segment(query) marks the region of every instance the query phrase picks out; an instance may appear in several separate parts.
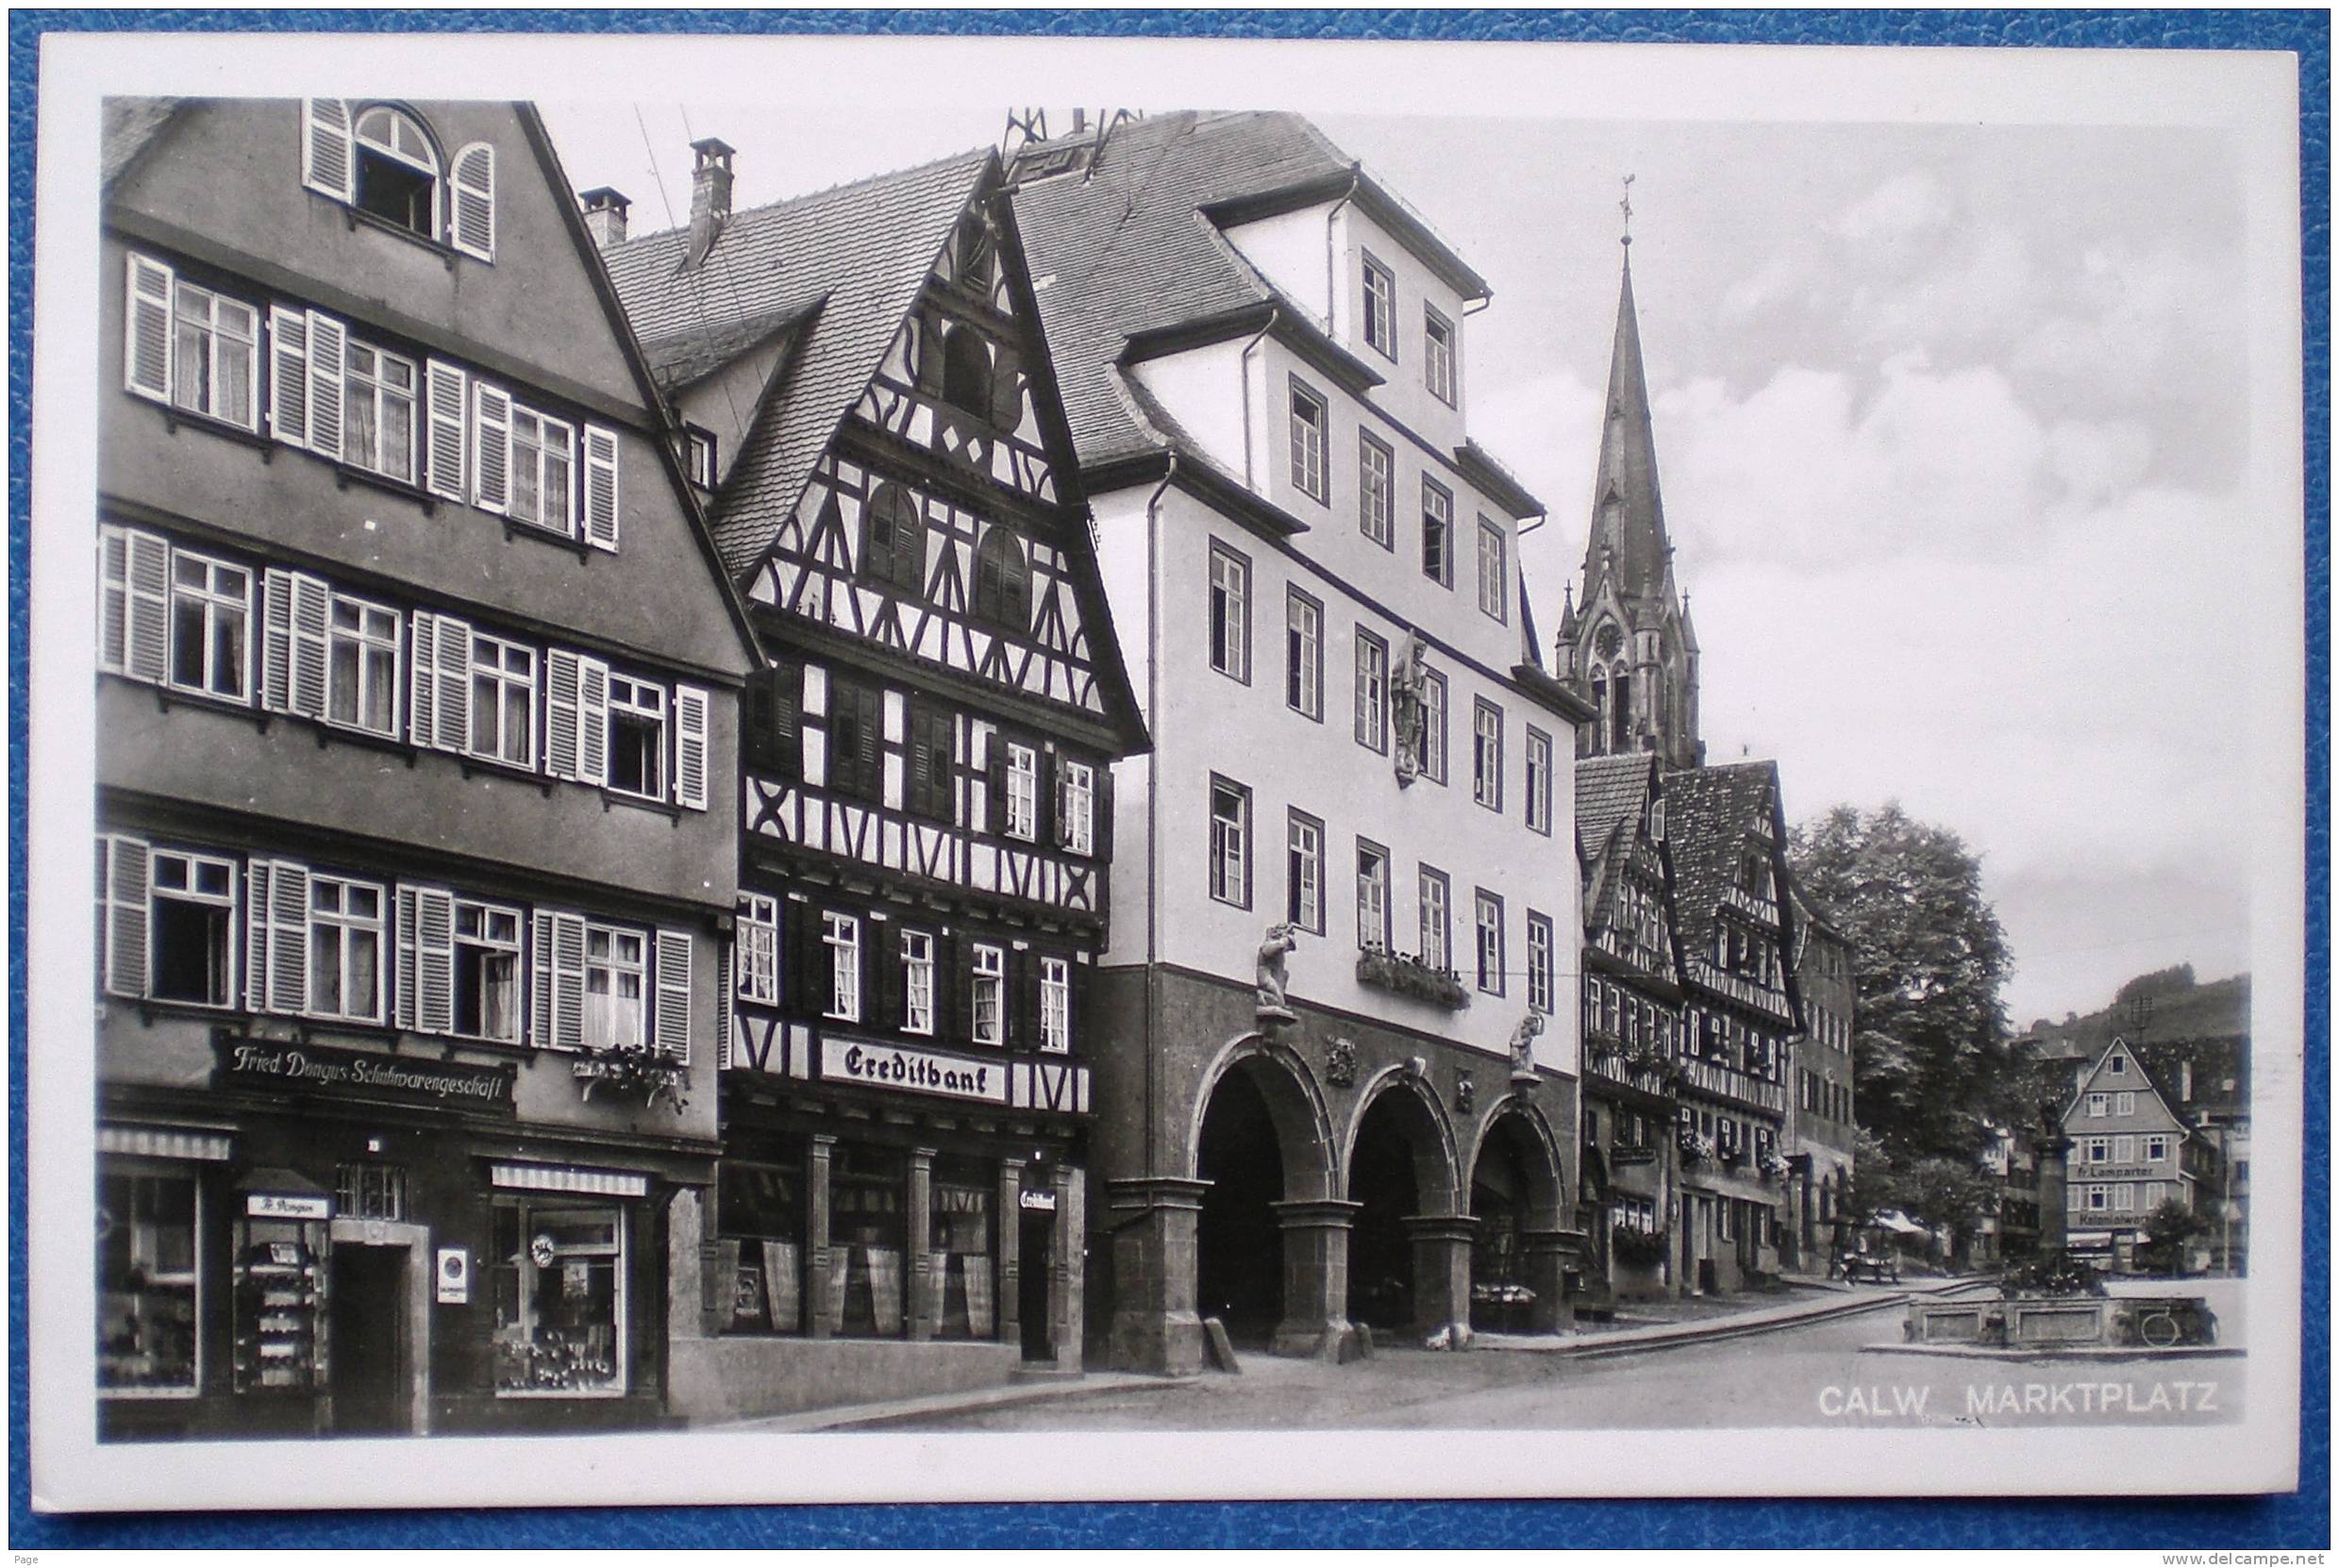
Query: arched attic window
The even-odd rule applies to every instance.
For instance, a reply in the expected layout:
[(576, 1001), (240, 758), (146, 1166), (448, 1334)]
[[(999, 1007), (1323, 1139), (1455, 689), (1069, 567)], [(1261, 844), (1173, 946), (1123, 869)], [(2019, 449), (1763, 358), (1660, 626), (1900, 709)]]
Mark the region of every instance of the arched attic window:
[(953, 246), (956, 280), (971, 292), (986, 298), (990, 296), (994, 282), (995, 259), (988, 229), (979, 212), (970, 211), (961, 217), (954, 236)]
[(980, 333), (962, 325), (948, 333), (944, 342), (942, 392), (944, 399), (954, 407), (987, 420), (991, 417), (993, 391), (991, 350)]
[(926, 528), (915, 503), (900, 486), (890, 482), (878, 485), (864, 511), (863, 572), (866, 576), (913, 595), (924, 591)]
[(1030, 588), (1028, 564), (1020, 540), (1007, 527), (992, 525), (977, 551), (974, 611), (977, 617), (1019, 633), (1028, 631), (1030, 622)]
[(415, 117), (390, 105), (376, 105), (360, 110), (355, 122), (354, 205), (360, 209), (426, 238), (439, 239), (441, 165), (432, 139)]

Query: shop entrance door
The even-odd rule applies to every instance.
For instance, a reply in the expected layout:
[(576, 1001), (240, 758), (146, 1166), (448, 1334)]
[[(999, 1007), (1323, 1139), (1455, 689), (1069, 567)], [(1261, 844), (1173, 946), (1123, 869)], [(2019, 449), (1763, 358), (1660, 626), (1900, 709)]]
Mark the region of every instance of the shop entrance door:
[(1027, 1361), (1053, 1361), (1056, 1352), (1050, 1312), (1050, 1289), (1055, 1215), (1051, 1212), (1026, 1210), (1020, 1216), (1018, 1302), (1023, 1358)]
[(337, 1242), (331, 1252), (329, 1376), (335, 1432), (346, 1435), (404, 1435), (412, 1431), (410, 1393), (412, 1374), (408, 1309), (409, 1251), (405, 1245), (377, 1246)]

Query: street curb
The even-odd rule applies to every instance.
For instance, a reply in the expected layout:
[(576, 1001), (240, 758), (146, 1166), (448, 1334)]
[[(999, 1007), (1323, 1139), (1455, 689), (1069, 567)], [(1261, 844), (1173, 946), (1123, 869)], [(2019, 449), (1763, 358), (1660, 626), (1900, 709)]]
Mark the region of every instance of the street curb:
[(1079, 1395), (1144, 1389), (1176, 1389), (1202, 1380), (1197, 1376), (1161, 1376), (1138, 1374), (1092, 1374), (1061, 1382), (1007, 1385), (949, 1394), (853, 1406), (829, 1407), (788, 1414), (712, 1424), (693, 1430), (788, 1434), (825, 1432), (877, 1426), (933, 1416), (946, 1416), (1028, 1405)]
[(2075, 1346), (2057, 1349), (2028, 1349), (1983, 1347), (1957, 1344), (1925, 1344), (1887, 1342), (1860, 1346), (1862, 1354), (1919, 1356), (1969, 1360), (1987, 1360), (2012, 1365), (2025, 1365), (2042, 1362), (2125, 1362), (2210, 1359), (2247, 1358), (2247, 1347), (2238, 1345), (2175, 1346), (2164, 1349), (2142, 1346)]
[[(1905, 1305), (1917, 1296), (1948, 1295), (1962, 1290), (1983, 1287), (1987, 1281), (1962, 1278), (1922, 1288), (1906, 1289), (1888, 1295), (1858, 1301), (1827, 1303), (1790, 1314), (1749, 1321), (1745, 1317), (1713, 1319), (1706, 1322), (1565, 1341), (1545, 1345), (1496, 1343), (1480, 1345), (1487, 1352), (1556, 1356), (1576, 1359), (1596, 1359), (1659, 1351), (1683, 1345), (1712, 1343), (1779, 1331)], [(1626, 1341), (1627, 1334), (1643, 1334), (1647, 1337)]]

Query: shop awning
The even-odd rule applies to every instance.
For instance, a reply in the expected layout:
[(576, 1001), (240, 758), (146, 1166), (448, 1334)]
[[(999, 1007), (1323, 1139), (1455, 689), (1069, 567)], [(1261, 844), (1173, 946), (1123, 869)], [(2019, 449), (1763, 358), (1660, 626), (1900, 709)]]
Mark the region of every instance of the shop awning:
[(189, 1160), (226, 1161), (231, 1158), (231, 1142), (227, 1134), (183, 1128), (118, 1125), (100, 1125), (96, 1148), (99, 1153)]
[(313, 1180), (296, 1172), (281, 1167), (264, 1167), (254, 1169), (236, 1184), (238, 1192), (299, 1196), (329, 1196), (327, 1190)]
[(492, 1185), (504, 1189), (582, 1193), (626, 1197), (646, 1196), (649, 1178), (641, 1173), (602, 1170), (570, 1166), (497, 1162), (490, 1164)]

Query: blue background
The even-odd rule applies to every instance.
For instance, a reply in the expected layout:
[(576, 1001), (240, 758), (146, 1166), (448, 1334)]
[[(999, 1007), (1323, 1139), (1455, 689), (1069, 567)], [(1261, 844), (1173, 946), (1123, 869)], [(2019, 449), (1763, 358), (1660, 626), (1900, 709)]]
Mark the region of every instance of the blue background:
[[(2153, 1547), (2308, 1549), (2329, 1545), (2329, 15), (2323, 11), (13, 11), (9, 19), (10, 1210), (9, 1546), (490, 1547), (1074, 1546)], [(62, 1518), (33, 1514), (27, 1501), (24, 967), (28, 598), (29, 417), (38, 43), (45, 33), (88, 31), (853, 33), (1158, 36), (2286, 50), (2300, 57), (2306, 452), (2307, 1112), (2300, 1490), (2297, 1494), (2246, 1500), (1169, 1504), (807, 1507), (407, 1511)]]

